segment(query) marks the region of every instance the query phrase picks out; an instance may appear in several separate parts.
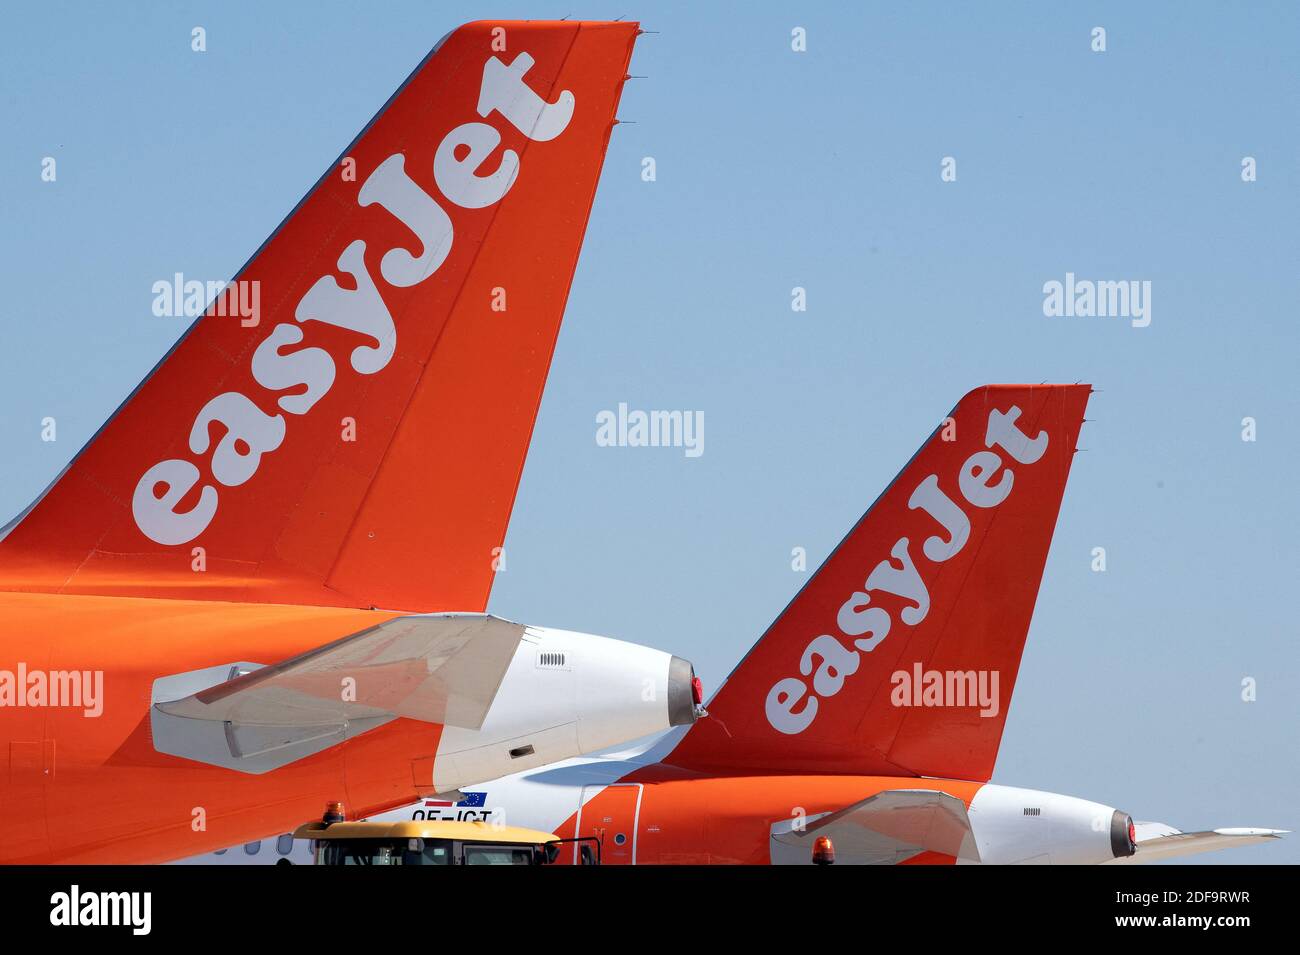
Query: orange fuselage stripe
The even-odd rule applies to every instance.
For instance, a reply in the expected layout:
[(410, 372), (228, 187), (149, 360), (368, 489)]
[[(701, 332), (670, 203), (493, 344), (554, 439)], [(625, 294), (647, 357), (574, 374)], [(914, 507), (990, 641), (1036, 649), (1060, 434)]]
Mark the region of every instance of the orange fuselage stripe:
[(83, 706), (0, 706), (0, 763), (5, 812), (0, 817), (0, 862), (151, 862), (189, 856), (287, 830), (319, 814), (326, 800), (344, 800), (352, 813), (376, 812), (424, 797), (442, 727), (401, 719), (268, 774), (255, 776), (157, 753), (149, 737), (152, 682), (163, 676), (240, 661), (271, 664), (393, 618), (393, 613), (331, 608), (36, 594), (0, 594), (0, 671), (101, 671), (102, 713), (89, 716)]
[[(658, 763), (630, 773), (595, 796), (581, 810), (581, 832), (576, 831), (579, 813), (572, 814), (556, 832), (563, 837), (602, 835), (604, 864), (631, 863), (631, 840), (619, 847), (614, 838), (620, 832), (635, 834), (636, 864), (768, 864), (772, 822), (835, 812), (878, 793), (901, 789), (936, 789), (960, 799), (968, 806), (983, 784), (978, 782), (908, 777), (808, 775), (712, 775), (691, 772)], [(910, 862), (951, 864), (953, 857), (925, 852)], [(642, 784), (639, 806), (626, 784)]]

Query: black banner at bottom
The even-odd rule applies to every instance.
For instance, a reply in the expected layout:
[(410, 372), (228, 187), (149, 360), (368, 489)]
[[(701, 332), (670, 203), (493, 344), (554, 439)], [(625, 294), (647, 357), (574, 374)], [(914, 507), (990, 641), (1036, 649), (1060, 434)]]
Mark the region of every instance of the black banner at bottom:
[(1105, 934), (1183, 938), (1194, 933), (1224, 941), (1260, 930), (1280, 930), (1290, 920), (1295, 871), (1292, 867), (1198, 866), (1144, 867), (898, 867), (894, 868), (812, 867), (543, 867), (536, 872), (502, 871), (508, 867), (444, 867), (422, 874), (398, 867), (368, 875), (347, 866), (331, 875), (324, 867), (0, 867), (0, 911), (8, 929), (21, 935), (49, 932), (130, 942), (143, 939), (257, 944), (259, 934), (325, 942), (386, 939), (403, 946), (432, 930), (439, 946), (510, 940), (529, 945), (539, 932), (598, 930), (604, 940), (661, 937), (666, 928), (689, 930), (692, 943), (731, 940), (776, 925), (815, 933), (865, 920), (868, 925), (908, 932), (917, 940), (972, 938), (971, 931), (995, 931), (997, 939), (1074, 938)]

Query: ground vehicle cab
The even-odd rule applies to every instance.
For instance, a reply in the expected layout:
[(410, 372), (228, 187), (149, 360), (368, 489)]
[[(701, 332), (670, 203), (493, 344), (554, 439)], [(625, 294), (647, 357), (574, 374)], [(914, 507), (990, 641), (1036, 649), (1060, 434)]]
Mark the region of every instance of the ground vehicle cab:
[[(312, 840), (314, 861), (319, 865), (548, 865), (558, 858), (561, 845), (575, 840), (560, 839), (551, 833), (478, 821), (470, 822), (417, 820), (396, 822), (355, 822), (322, 820), (306, 824), (294, 832), (295, 838)], [(580, 847), (580, 856), (584, 864), (599, 864), (600, 846), (596, 840), (582, 839)]]

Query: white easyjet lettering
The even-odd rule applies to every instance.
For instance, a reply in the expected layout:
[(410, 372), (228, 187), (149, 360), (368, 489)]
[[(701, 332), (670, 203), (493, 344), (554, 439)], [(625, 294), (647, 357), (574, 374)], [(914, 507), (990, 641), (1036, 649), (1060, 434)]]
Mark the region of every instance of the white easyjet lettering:
[(1041, 432), (1032, 439), (1017, 427), (1016, 422), (1021, 414), (1021, 410), (1014, 406), (1005, 414), (994, 409), (990, 414), (986, 432), (985, 445), (990, 448), (997, 446), (1004, 448), (1020, 464), (1031, 464), (1037, 462), (1049, 446), (1047, 432)]
[(397, 154), (386, 159), (367, 179), (358, 194), (358, 203), (363, 207), (378, 203), (411, 230), (421, 242), (423, 252), (417, 258), (404, 248), (394, 248), (385, 253), (380, 264), (381, 275), (390, 285), (401, 288), (410, 287), (426, 279), (443, 264), (453, 245), (453, 225), (451, 219), (439, 204), (405, 173), (403, 155)]
[(560, 93), (555, 103), (549, 104), (524, 81), (523, 76), (534, 64), (533, 56), (521, 52), (509, 66), (494, 56), (484, 66), (477, 112), (485, 119), (495, 110), (499, 112), (520, 132), (533, 141), (546, 142), (558, 137), (567, 127), (572, 117), (576, 103), (573, 94), (566, 90)]
[(842, 632), (849, 636), (858, 637), (854, 642), (854, 646), (865, 651), (871, 651), (887, 636), (891, 625), (891, 619), (887, 611), (879, 607), (868, 607), (871, 598), (869, 594), (858, 591), (840, 607), (837, 617), (837, 625)]
[(882, 560), (867, 578), (866, 585), (868, 591), (880, 591), (901, 597), (914, 603), (915, 607), (905, 607), (900, 614), (904, 622), (913, 626), (920, 623), (928, 613), (930, 601), (926, 586), (909, 555), (909, 539), (903, 537), (895, 543), (890, 556), (902, 566), (897, 568), (888, 560)]
[[(213, 455), (211, 469), (213, 476), (221, 483), (229, 487), (244, 484), (256, 471), (262, 455), (279, 447), (285, 433), (285, 421), (282, 415), (268, 416), (247, 397), (237, 392), (226, 392), (210, 400), (199, 413), (192, 428), (189, 440), (190, 450), (197, 454), (206, 453), (210, 444), (209, 426), (213, 423), (223, 424), (226, 429)], [(241, 443), (249, 449), (245, 454), (238, 449)]]
[(996, 484), (991, 484), (990, 478), (1002, 464), (1002, 458), (993, 451), (980, 451), (970, 456), (963, 466), (959, 474), (959, 486), (965, 499), (970, 503), (980, 508), (989, 508), (997, 506), (1008, 496), (1011, 490), (1014, 476), (1010, 469), (1006, 469)]
[(303, 393), (281, 396), (277, 402), (282, 409), (296, 415), (304, 415), (331, 388), (336, 372), (333, 357), (324, 349), (312, 347), (286, 353), (279, 351), (283, 346), (301, 343), (304, 336), (300, 327), (281, 322), (255, 350), (251, 363), (253, 377), (259, 384), (273, 392), (304, 385), (307, 389)]
[(927, 558), (936, 563), (945, 561), (960, 551), (964, 546), (969, 535), (970, 523), (964, 512), (939, 488), (937, 475), (932, 474), (923, 480), (910, 497), (908, 504), (909, 509), (922, 509), (949, 533), (948, 541), (936, 535), (926, 539), (922, 549)]
[[(514, 150), (505, 149), (497, 170), (485, 176), (478, 175), (477, 170), (494, 151), (501, 141), (501, 134), (493, 127), (483, 123), (467, 123), (452, 131), (439, 145), (434, 162), (435, 179), (440, 189), (447, 198), (463, 208), (481, 208), (494, 204), (504, 197), (514, 183), (519, 167), (519, 156)], [(463, 159), (456, 159), (457, 151), (462, 148), (468, 150)]]
[(808, 697), (800, 709), (794, 708), (807, 697), (808, 689), (803, 680), (796, 678), (787, 678), (779, 681), (770, 689), (766, 700), (765, 711), (770, 724), (780, 732), (791, 735), (800, 733), (812, 723), (818, 711), (819, 701), (816, 696)]
[[(337, 261), (338, 270), (351, 276), (354, 288), (343, 287), (331, 273), (319, 277), (298, 302), (293, 316), (300, 326), (315, 322), (353, 331), (374, 343), (355, 346), (350, 355), (351, 369), (362, 375), (375, 375), (388, 365), (396, 352), (397, 334), (392, 315), (366, 264), (367, 243), (359, 238), (347, 244)], [(425, 280), (440, 268), (451, 252), (455, 230), (448, 212), (406, 173), (402, 152), (384, 158), (362, 184), (356, 200), (361, 207), (378, 205), (408, 228), (421, 245), (418, 256), (404, 246), (387, 249), (379, 261), (379, 274), (390, 287), (407, 288)], [(267, 414), (251, 397), (228, 391), (209, 400), (196, 417), (188, 437), (191, 453), (205, 455), (211, 444), (210, 425), (225, 427), (207, 467), (215, 483), (232, 488), (253, 479), (264, 456), (280, 447), (287, 433), (285, 416)], [(131, 497), (136, 527), (148, 538), (167, 547), (191, 542), (205, 530), (218, 512), (219, 492), (196, 464), (180, 458), (156, 462), (140, 478)], [(433, 176), (445, 199), (463, 209), (480, 209), (498, 202), (511, 190), (520, 172), (521, 158), (514, 150), (504, 150), (494, 172), (481, 172), (501, 143), (501, 133), (488, 123), (473, 121), (459, 125), (446, 134), (435, 151)], [(549, 103), (524, 80), (535, 60), (521, 51), (509, 65), (492, 56), (484, 65), (476, 109), (483, 120), (496, 112), (532, 141), (547, 142), (563, 133), (572, 118), (577, 100), (564, 89)], [(286, 353), (280, 349), (303, 342), (303, 328), (282, 322), (254, 349), (250, 367), (254, 381), (269, 392), (306, 388), (274, 399), (282, 411), (303, 416), (332, 389), (337, 373), (335, 361), (328, 351), (313, 346)], [(184, 512), (176, 508), (198, 486), (198, 502)]]
[[(768, 691), (764, 708), (769, 725), (788, 736), (802, 733), (814, 722), (824, 699), (835, 696), (861, 665), (860, 654), (874, 651), (890, 632), (893, 621), (888, 609), (871, 605), (874, 594), (889, 594), (906, 602), (897, 615), (906, 626), (918, 626), (930, 611), (930, 595), (925, 580), (911, 555), (909, 537), (900, 537), (892, 546), (889, 559), (881, 560), (867, 576), (863, 590), (856, 591), (839, 607), (835, 623), (842, 636), (854, 639), (851, 650), (834, 635), (824, 633), (810, 640), (799, 659), (798, 670), (802, 677), (790, 676), (778, 680)], [(1042, 430), (1032, 438), (1016, 426), (1022, 410), (1014, 406), (1005, 412), (991, 410), (985, 435), (986, 450), (974, 452), (961, 466), (956, 477), (963, 500), (978, 508), (995, 508), (1006, 500), (1014, 485), (1014, 471), (992, 447), (1000, 447), (1018, 464), (1032, 464), (1040, 460), (1048, 447), (1048, 433)], [(938, 475), (930, 474), (917, 485), (908, 499), (908, 510), (923, 512), (937, 523), (949, 536), (932, 535), (923, 542), (922, 553), (933, 564), (947, 561), (962, 550), (970, 537), (970, 519), (960, 505), (940, 489)]]
[(364, 262), (365, 242), (357, 239), (345, 249), (338, 261), (339, 269), (353, 276), (356, 286), (354, 290), (344, 289), (332, 275), (322, 276), (301, 299), (295, 313), (295, 319), (301, 323), (317, 321), (358, 332), (374, 339), (378, 344), (374, 346), (359, 346), (351, 352), (351, 365), (360, 374), (373, 374), (383, 369), (391, 359), (396, 345), (396, 333), (392, 318)]
[(140, 479), (133, 494), (132, 508), (136, 524), (146, 536), (159, 543), (170, 546), (182, 544), (192, 540), (210, 523), (217, 510), (218, 494), (214, 487), (206, 484), (201, 490), (198, 503), (188, 511), (176, 511), (176, 506), (202, 478), (199, 468), (189, 461), (181, 459), (169, 459), (155, 464)]

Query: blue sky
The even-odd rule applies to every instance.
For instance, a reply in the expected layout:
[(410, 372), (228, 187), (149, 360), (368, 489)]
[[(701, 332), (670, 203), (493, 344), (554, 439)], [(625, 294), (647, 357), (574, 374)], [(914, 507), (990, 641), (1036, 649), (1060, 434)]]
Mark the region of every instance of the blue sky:
[[(1291, 5), (814, 4), (618, 3), (575, 8), (513, 3), (332, 3), (28, 4), (9, 12), (0, 42), (0, 334), (1, 522), (42, 489), (183, 330), (184, 320), (153, 316), (151, 284), (162, 277), (229, 278), (435, 42), (458, 23), (486, 16), (634, 16), (649, 30), (637, 50), (613, 139), (529, 456), (491, 609), (513, 619), (613, 635), (682, 654), (714, 688), (806, 578), (789, 567), (792, 546), (818, 564), (962, 393), (986, 381), (1090, 381), (1097, 386), (1063, 506), (994, 780), (1098, 800), (1187, 829), (1231, 824), (1300, 829), (1300, 669), (1293, 601), (1300, 530), (1296, 302), (1300, 297), (1299, 11)], [(1044, 317), (1042, 284), (1066, 276), (1152, 282), (1151, 321)], [(706, 450), (597, 447), (595, 415), (618, 406), (703, 411)], [(1300, 838), (1205, 858), (1209, 861), (1300, 862)], [(41, 157), (57, 157), (58, 182), (40, 182)], [(40, 441), (40, 420), (58, 418), (58, 442)], [(190, 51), (192, 27), (207, 29), (208, 52)], [(792, 287), (807, 288), (807, 312), (790, 310)], [(957, 181), (940, 182), (942, 157), (956, 158)], [(807, 52), (790, 50), (793, 27), (807, 29)], [(1257, 419), (1258, 441), (1241, 441), (1243, 417)], [(1094, 26), (1106, 27), (1107, 52), (1090, 49)], [(1096, 546), (1107, 548), (1107, 572), (1089, 569)], [(1241, 181), (1245, 156), (1256, 158), (1258, 181)], [(1243, 678), (1257, 680), (1257, 701), (1241, 701)], [(656, 159), (657, 181), (641, 181), (644, 156)]]

